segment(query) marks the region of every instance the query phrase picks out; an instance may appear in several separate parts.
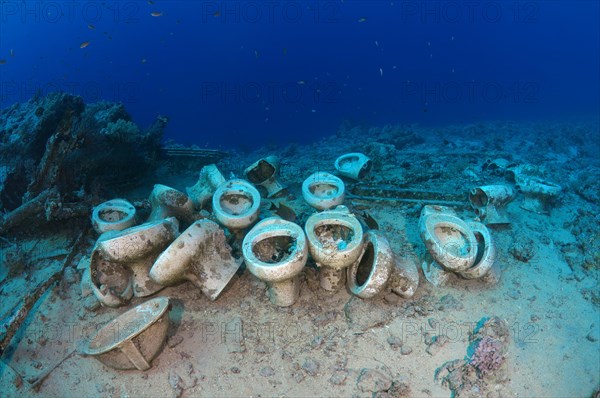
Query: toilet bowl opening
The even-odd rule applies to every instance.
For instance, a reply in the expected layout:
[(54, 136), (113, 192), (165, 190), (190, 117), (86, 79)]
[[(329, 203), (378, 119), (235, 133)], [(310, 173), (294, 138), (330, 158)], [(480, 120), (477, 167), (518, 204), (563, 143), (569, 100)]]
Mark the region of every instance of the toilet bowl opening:
[(475, 255), (476, 257), (474, 263), (475, 264), (479, 264), (483, 257), (485, 250), (485, 243), (486, 243), (483, 236), (480, 232), (476, 231), (473, 231), (476, 239), (477, 241), (477, 250)]
[(363, 165), (361, 168), (361, 170), (359, 172), (358, 177), (362, 179), (371, 169), (372, 167), (372, 162), (371, 160), (367, 160)]
[(310, 185), (309, 189), (312, 194), (317, 197), (322, 198), (331, 198), (336, 196), (339, 192), (339, 188), (333, 184), (318, 182)]
[(349, 156), (344, 158), (343, 158), (339, 161), (338, 165), (341, 170), (350, 170), (352, 167), (353, 163), (357, 162), (360, 158), (357, 156)]
[(221, 196), (219, 203), (221, 207), (226, 213), (237, 216), (243, 214), (247, 212), (251, 209), (253, 205), (253, 201), (250, 195), (239, 191), (233, 192), (227, 192)]
[(434, 227), (434, 236), (439, 240), (440, 246), (445, 250), (443, 251), (453, 256), (463, 257), (469, 254), (470, 250), (470, 243), (464, 232), (450, 225), (444, 223), (440, 223)]
[(357, 268), (356, 277), (356, 283), (358, 286), (362, 286), (368, 281), (374, 267), (375, 252), (374, 247), (372, 242), (367, 242), (365, 246), (365, 250), (363, 255), (361, 258)]
[(354, 231), (350, 228), (344, 225), (336, 224), (322, 224), (315, 227), (314, 231), (315, 235), (324, 248), (343, 250), (347, 247), (354, 237)]
[(248, 171), (247, 176), (250, 181), (255, 184), (259, 184), (267, 180), (272, 177), (275, 173), (275, 168), (271, 164), (264, 160), (261, 160), (256, 167)]
[(114, 209), (104, 209), (106, 210), (101, 210), (98, 214), (99, 217), (102, 221), (111, 223), (118, 222), (124, 219), (128, 216), (128, 214), (122, 211)]
[(296, 248), (296, 240), (289, 236), (273, 236), (261, 240), (255, 243), (252, 247), (252, 251), (255, 257), (264, 263), (273, 264), (281, 262), (288, 258), (293, 253)]

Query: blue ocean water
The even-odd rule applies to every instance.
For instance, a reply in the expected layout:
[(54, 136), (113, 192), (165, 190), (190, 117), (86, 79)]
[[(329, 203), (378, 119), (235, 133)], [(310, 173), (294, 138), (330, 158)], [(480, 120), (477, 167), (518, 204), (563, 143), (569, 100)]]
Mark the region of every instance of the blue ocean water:
[(311, 141), (334, 132), (344, 119), (358, 124), (413, 123), (431, 125), (488, 120), (576, 120), (598, 118), (600, 54), (599, 1), (369, 1), (347, 0), (287, 1), (83, 1), (0, 1), (0, 107), (26, 101), (38, 90), (44, 93), (60, 90), (83, 96), (88, 103), (99, 100), (122, 101), (140, 126), (148, 125), (159, 113), (171, 118), (165, 137), (184, 143), (224, 148)]

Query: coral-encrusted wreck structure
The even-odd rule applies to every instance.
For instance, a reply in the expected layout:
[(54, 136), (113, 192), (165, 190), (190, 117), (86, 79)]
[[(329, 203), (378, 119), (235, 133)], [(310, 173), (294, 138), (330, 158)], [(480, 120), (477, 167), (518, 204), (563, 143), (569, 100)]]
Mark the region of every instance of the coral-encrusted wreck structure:
[(75, 216), (88, 216), (91, 206), (98, 201), (97, 197), (114, 194), (113, 192), (103, 192), (108, 187), (123, 186), (139, 180), (156, 160), (167, 119), (159, 116), (147, 131), (142, 131), (134, 123), (122, 104), (101, 102), (86, 105), (81, 97), (60, 93), (54, 93), (46, 96), (36, 96), (26, 103), (14, 105), (0, 112), (0, 234), (23, 226), (23, 221), (35, 219), (35, 225), (45, 222), (67, 219)]

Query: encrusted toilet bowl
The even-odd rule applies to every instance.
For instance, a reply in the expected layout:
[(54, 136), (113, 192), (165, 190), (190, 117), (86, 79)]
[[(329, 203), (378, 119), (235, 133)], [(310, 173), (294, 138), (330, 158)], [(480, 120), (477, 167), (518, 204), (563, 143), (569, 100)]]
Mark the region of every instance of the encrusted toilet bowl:
[(445, 270), (455, 272), (465, 270), (473, 266), (476, 258), (476, 253), (478, 245), (474, 234), (464, 221), (457, 217), (456, 213), (450, 208), (443, 206), (435, 206), (427, 205), (422, 210), (419, 222), (419, 233), (434, 261)]
[(261, 199), (259, 193), (255, 187), (247, 181), (240, 179), (234, 179), (221, 184), (214, 193), (212, 199), (213, 212), (218, 221), (223, 225), (232, 230), (238, 230), (246, 228), (252, 224), (257, 220), (260, 208)]
[(306, 264), (308, 251), (305, 234), (301, 227), (296, 224), (277, 217), (271, 217), (261, 221), (252, 228), (244, 238), (242, 248), (245, 263), (250, 273), (268, 284), (268, 296), (273, 304), (284, 307), (293, 305), (299, 296), (300, 285), (299, 276)]
[(310, 254), (320, 269), (320, 286), (329, 291), (337, 291), (345, 282), (346, 277), (345, 269), (358, 259), (361, 254), (363, 246), (363, 229), (357, 218), (344, 206), (339, 206), (334, 209), (313, 214), (306, 220), (305, 229)]
[(203, 209), (210, 203), (212, 196), (218, 187), (226, 181), (222, 174), (215, 164), (211, 164), (203, 167), (200, 171), (198, 181), (194, 186), (186, 188), (186, 192), (194, 205), (196, 209)]
[(144, 297), (155, 293), (165, 287), (150, 280), (149, 271), (159, 254), (177, 237), (179, 224), (175, 216), (165, 219), (149, 222), (117, 232), (108, 233), (100, 237), (94, 250), (105, 260), (112, 263), (116, 263), (130, 269), (132, 273), (133, 292), (136, 297)]
[(133, 296), (132, 271), (124, 266), (107, 260), (103, 259), (96, 247), (92, 253), (89, 264), (89, 273), (90, 282), (87, 287), (91, 288), (93, 295), (104, 305), (110, 307), (118, 307), (123, 305), (130, 301)]
[(476, 259), (474, 265), (470, 268), (466, 270), (458, 272), (460, 276), (466, 279), (477, 279), (485, 276), (491, 269), (494, 263), (496, 256), (496, 252), (495, 245), (489, 230), (485, 225), (477, 222), (469, 222), (467, 224), (474, 234), (477, 240), (478, 245)]
[(356, 180), (359, 180), (363, 178), (368, 174), (372, 167), (372, 162), (370, 158), (361, 153), (347, 153), (337, 158), (334, 165), (340, 175)]
[(168, 217), (177, 217), (180, 221), (193, 222), (196, 218), (193, 203), (187, 195), (173, 188), (159, 184), (155, 184), (149, 198), (152, 209), (148, 221), (152, 221), (164, 219)]
[(284, 191), (286, 187), (278, 181), (279, 169), (279, 159), (275, 156), (269, 156), (255, 162), (255, 163), (245, 169), (244, 174), (249, 181), (255, 185), (263, 187), (266, 191), (266, 196), (269, 198), (280, 196)]
[(122, 370), (137, 369), (143, 371), (150, 369), (152, 360), (156, 357), (161, 350), (166, 339), (169, 323), (169, 299), (165, 297), (157, 297), (141, 304), (120, 315), (101, 328), (86, 343), (82, 350), (85, 355), (92, 356), (107, 366)]
[(136, 208), (131, 203), (124, 199), (112, 199), (112, 200), (102, 203), (95, 207), (94, 208), (92, 214), (92, 225), (95, 231), (101, 234), (108, 231), (115, 230), (122, 230), (135, 225)]
[(203, 292), (209, 299), (214, 301), (220, 294), (234, 276), (241, 264), (242, 260), (234, 258), (231, 253), (231, 248), (227, 243), (224, 232), (216, 222), (208, 220), (199, 220), (192, 224), (157, 258), (149, 273), (150, 277), (158, 284), (168, 286), (178, 284), (188, 279)]
[(395, 293), (405, 298), (411, 298), (416, 291), (419, 281), (419, 276), (416, 263), (409, 259), (400, 259), (392, 250), (388, 240), (380, 231), (370, 230), (364, 233), (364, 243), (362, 253), (358, 260), (347, 268), (348, 288), (351, 293), (359, 297), (366, 299), (374, 297), (386, 289), (390, 289)]
[(502, 224), (506, 224), (510, 223), (505, 207), (514, 197), (514, 191), (509, 185), (488, 185), (473, 188), (469, 193), (469, 199), (471, 206), (474, 210), (476, 215), (488, 225)]
[(302, 193), (305, 200), (310, 206), (318, 210), (324, 210), (332, 208), (343, 203), (345, 196), (345, 186), (342, 180), (336, 176), (326, 172), (316, 172), (304, 180), (302, 187)]

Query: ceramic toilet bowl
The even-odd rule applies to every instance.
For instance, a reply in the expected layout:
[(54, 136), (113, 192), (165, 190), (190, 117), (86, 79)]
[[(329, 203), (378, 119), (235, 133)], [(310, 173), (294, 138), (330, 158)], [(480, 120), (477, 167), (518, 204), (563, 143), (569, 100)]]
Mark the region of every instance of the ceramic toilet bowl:
[(477, 241), (473, 233), (464, 221), (457, 217), (452, 209), (442, 206), (428, 206), (423, 208), (419, 222), (419, 233), (434, 261), (446, 270), (455, 272), (465, 270), (471, 267), (474, 263), (476, 257), (477, 245)]
[(133, 296), (132, 271), (120, 264), (103, 259), (97, 249), (93, 249), (89, 264), (89, 273), (90, 282), (88, 285), (95, 297), (104, 305), (110, 307), (118, 307), (123, 305), (130, 301)]
[(232, 230), (237, 230), (246, 228), (252, 224), (257, 220), (260, 208), (261, 200), (260, 195), (256, 188), (247, 181), (240, 179), (235, 179), (226, 182), (219, 186), (215, 192), (212, 199), (213, 212), (219, 223)]
[(244, 238), (242, 249), (245, 263), (250, 273), (267, 283), (269, 287), (268, 294), (272, 303), (279, 306), (289, 306), (294, 304), (299, 294), (300, 282), (298, 276), (302, 271), (307, 261), (308, 248), (304, 232), (300, 226), (277, 217), (271, 217), (261, 221), (252, 228)]
[(204, 219), (192, 224), (159, 255), (149, 273), (150, 278), (155, 282), (161, 285), (170, 286), (189, 280), (196, 286), (210, 299), (214, 301), (228, 284), (240, 267), (242, 260), (234, 258), (231, 253), (231, 249), (226, 240), (224, 232), (217, 223)]
[(469, 222), (467, 224), (474, 234), (477, 240), (478, 246), (475, 264), (466, 270), (458, 272), (459, 275), (466, 279), (475, 279), (483, 277), (489, 272), (493, 265), (496, 257), (496, 249), (492, 237), (488, 228), (483, 224), (476, 222)]
[(150, 369), (152, 360), (158, 355), (166, 339), (169, 323), (169, 299), (165, 297), (158, 297), (141, 304), (118, 316), (96, 332), (83, 348), (84, 354), (95, 358), (107, 366), (120, 370), (137, 369), (143, 371)]
[(201, 209), (206, 207), (210, 203), (212, 196), (218, 187), (219, 186), (226, 181), (222, 174), (215, 164), (211, 164), (203, 167), (200, 172), (198, 181), (194, 186), (186, 188), (186, 192), (194, 205), (196, 209)]
[(150, 222), (121, 231), (103, 235), (96, 244), (96, 250), (103, 259), (123, 266), (131, 270), (133, 279), (133, 294), (138, 297), (144, 297), (155, 293), (165, 287), (150, 280), (149, 271), (157, 257), (178, 235), (178, 221), (174, 216), (166, 219)]
[(152, 221), (164, 219), (168, 217), (177, 217), (179, 220), (187, 222), (193, 222), (196, 218), (193, 203), (187, 195), (173, 188), (160, 184), (156, 184), (150, 195), (149, 199), (152, 209), (148, 221)]
[(387, 288), (404, 298), (411, 298), (416, 291), (419, 281), (419, 276), (416, 263), (410, 259), (402, 259), (393, 252), (388, 240), (380, 231), (370, 230), (364, 233), (364, 244), (360, 258), (347, 268), (348, 289), (352, 294), (365, 299), (371, 298), (379, 294)]
[(362, 153), (348, 153), (337, 158), (334, 165), (340, 175), (356, 180), (359, 180), (363, 178), (368, 174), (372, 167), (372, 160)]
[(310, 206), (318, 210), (324, 210), (332, 208), (343, 203), (345, 196), (345, 186), (342, 180), (332, 174), (325, 172), (315, 172), (304, 181), (302, 187), (302, 193), (305, 200)]
[(275, 197), (281, 195), (285, 189), (285, 186), (278, 181), (279, 167), (279, 162), (277, 156), (269, 156), (256, 162), (244, 170), (244, 173), (247, 179), (254, 184), (263, 187), (266, 192), (266, 196), (269, 198)]
[(136, 209), (131, 203), (123, 199), (112, 199), (112, 200), (102, 203), (94, 208), (92, 214), (92, 225), (95, 231), (101, 234), (108, 231), (115, 230), (122, 230), (133, 226), (135, 222)]
[(334, 209), (313, 214), (306, 220), (305, 230), (310, 254), (320, 268), (320, 283), (323, 288), (330, 291), (338, 290), (344, 284), (346, 279), (344, 269), (357, 260), (362, 252), (363, 242), (363, 231), (359, 220), (344, 206), (339, 206)]

